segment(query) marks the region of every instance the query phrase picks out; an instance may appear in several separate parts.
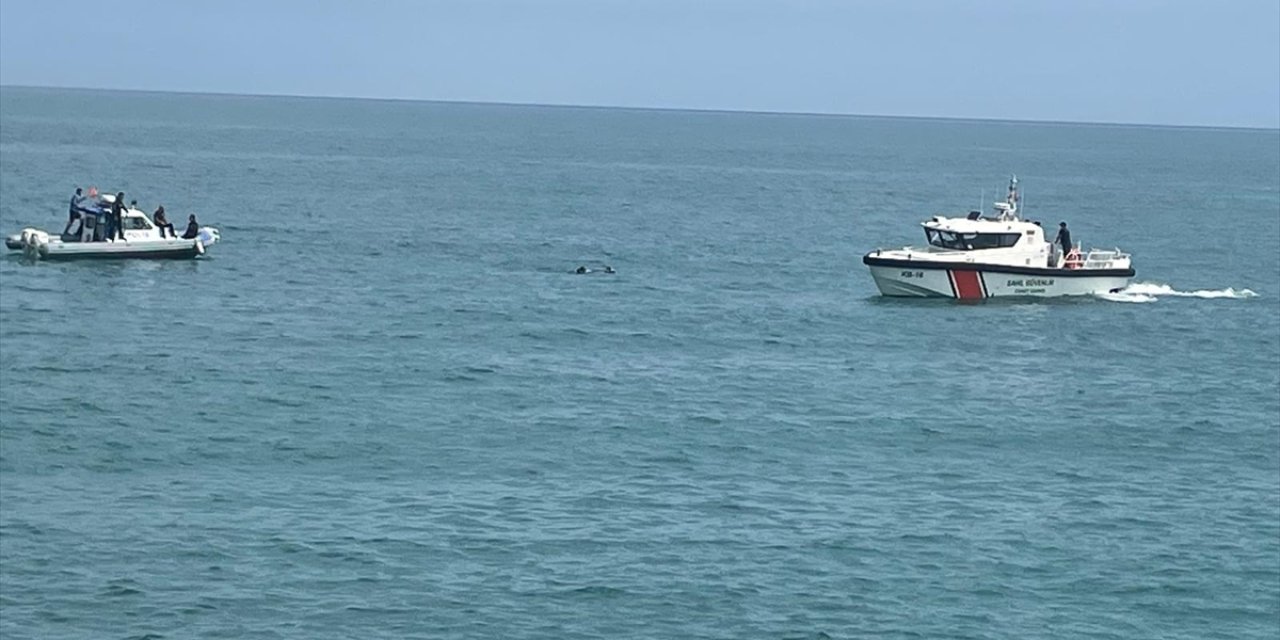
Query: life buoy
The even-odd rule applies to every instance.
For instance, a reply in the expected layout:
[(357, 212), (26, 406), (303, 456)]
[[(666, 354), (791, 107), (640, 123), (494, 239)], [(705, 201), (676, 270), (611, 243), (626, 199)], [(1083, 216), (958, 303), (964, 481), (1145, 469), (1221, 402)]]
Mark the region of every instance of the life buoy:
[(1077, 249), (1073, 249), (1067, 253), (1064, 262), (1064, 266), (1068, 269), (1080, 269), (1083, 265), (1083, 261), (1080, 253)]

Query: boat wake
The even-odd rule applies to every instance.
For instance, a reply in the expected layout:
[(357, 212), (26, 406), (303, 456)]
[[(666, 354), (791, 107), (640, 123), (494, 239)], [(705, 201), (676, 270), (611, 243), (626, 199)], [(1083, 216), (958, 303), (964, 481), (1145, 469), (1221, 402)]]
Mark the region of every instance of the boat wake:
[(1134, 283), (1116, 292), (1097, 294), (1102, 299), (1115, 302), (1136, 303), (1147, 303), (1154, 302), (1161, 297), (1186, 297), (1206, 299), (1245, 299), (1258, 297), (1257, 293), (1247, 288), (1239, 290), (1232, 288), (1212, 290), (1179, 291), (1165, 284), (1149, 283)]

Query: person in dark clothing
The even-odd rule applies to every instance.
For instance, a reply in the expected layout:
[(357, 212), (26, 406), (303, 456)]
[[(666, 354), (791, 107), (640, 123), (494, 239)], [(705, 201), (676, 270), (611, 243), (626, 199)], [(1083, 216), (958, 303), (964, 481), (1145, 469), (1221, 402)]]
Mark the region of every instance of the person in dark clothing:
[(1065, 222), (1061, 222), (1059, 231), (1055, 239), (1056, 243), (1060, 244), (1064, 258), (1070, 251), (1073, 247), (1070, 233)]
[(160, 205), (153, 215), (154, 222), (160, 231), (161, 238), (165, 238), (165, 231), (167, 228), (169, 236), (175, 238), (177, 237), (174, 225), (168, 222), (163, 205)]
[(73, 196), (71, 197), (69, 207), (69, 218), (63, 233), (64, 236), (69, 232), (73, 223), (78, 220), (82, 220), (83, 204), (85, 198), (82, 194), (82, 189), (77, 187)]
[(108, 228), (107, 239), (112, 240), (118, 239), (125, 240), (123, 225), (124, 193), (119, 191), (111, 205)]
[(199, 225), (194, 214), (190, 214), (188, 220), (188, 225), (182, 237), (184, 239), (191, 239), (196, 238), (199, 234)]

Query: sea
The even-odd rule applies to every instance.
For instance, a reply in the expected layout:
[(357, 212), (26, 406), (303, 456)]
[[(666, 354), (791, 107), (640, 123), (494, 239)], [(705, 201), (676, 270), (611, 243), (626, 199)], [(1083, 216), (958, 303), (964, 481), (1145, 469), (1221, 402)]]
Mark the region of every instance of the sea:
[[(161, 204), (180, 229), (191, 214), (222, 238), (196, 261), (32, 262), (13, 254), (0, 261), (0, 637), (7, 639), (700, 638), (1086, 638), (1239, 639), (1280, 637), (1280, 131), (155, 93), (1, 87), (0, 92), (0, 232), (62, 228), (73, 188), (123, 191), (149, 213)], [(921, 220), (991, 207), (1015, 173), (1024, 191), (1024, 214), (1052, 228), (1065, 221), (1083, 246), (1131, 251), (1138, 276), (1127, 290), (1098, 298), (971, 303), (880, 298), (861, 258), (869, 250), (924, 243)]]

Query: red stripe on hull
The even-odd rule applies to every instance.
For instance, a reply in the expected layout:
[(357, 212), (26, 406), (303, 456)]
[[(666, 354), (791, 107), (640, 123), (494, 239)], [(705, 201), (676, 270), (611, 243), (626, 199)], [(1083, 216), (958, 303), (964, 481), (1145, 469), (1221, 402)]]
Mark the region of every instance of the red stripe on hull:
[(977, 271), (970, 271), (952, 270), (951, 275), (957, 298), (964, 300), (973, 300), (982, 299), (985, 297), (982, 285)]

